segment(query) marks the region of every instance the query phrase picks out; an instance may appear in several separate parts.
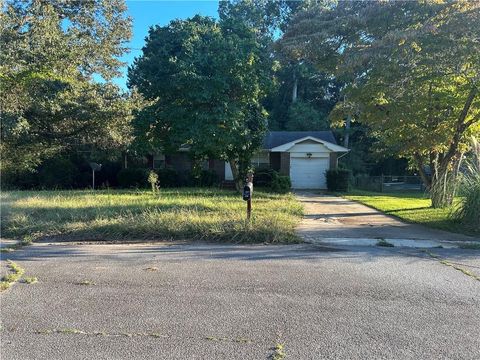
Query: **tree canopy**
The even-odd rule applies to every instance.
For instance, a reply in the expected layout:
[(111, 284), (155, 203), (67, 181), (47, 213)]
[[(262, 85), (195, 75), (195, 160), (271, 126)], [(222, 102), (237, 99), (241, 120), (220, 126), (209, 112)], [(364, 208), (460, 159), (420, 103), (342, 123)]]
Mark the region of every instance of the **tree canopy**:
[(68, 2), (37, 0), (26, 1), (7, 0), (1, 12), (0, 56), (0, 83), (2, 119), (1, 130), (2, 168), (32, 169), (44, 159), (67, 148), (83, 144), (90, 144), (110, 149), (128, 143), (132, 105), (127, 94), (122, 94), (118, 88), (109, 82), (94, 82), (92, 76), (97, 75), (108, 81), (118, 75), (121, 63), (118, 57), (126, 51), (125, 43), (130, 37), (131, 20), (125, 15), (126, 8), (123, 0), (97, 0), (85, 2)]
[(197, 16), (187, 20), (177, 20), (164, 27), (156, 26), (151, 28), (143, 50), (143, 55), (136, 59), (129, 71), (129, 86), (137, 89), (150, 103), (136, 119), (136, 128), (141, 142), (148, 143), (153, 150), (176, 151), (182, 145), (189, 145), (190, 155), (196, 160), (210, 155), (230, 162), (235, 177), (240, 183), (248, 168), (252, 156), (261, 144), (266, 127), (266, 114), (261, 102), (269, 88), (271, 81), (268, 65), (269, 60), (262, 43), (253, 30), (248, 28), (244, 23), (228, 17), (219, 22), (207, 17)]
[[(480, 6), (479, 2), (395, 1), (345, 2), (340, 1), (323, 4), (301, 13), (293, 20), (282, 42), (282, 49), (295, 59), (308, 59), (321, 69), (347, 81), (348, 85), (344, 92), (360, 111), (360, 121), (368, 125), (385, 150), (410, 159), (416, 166), (431, 191), (434, 206), (443, 206), (451, 203), (452, 191), (447, 189), (458, 170), (459, 163), (468, 145), (468, 140), (473, 133), (478, 135), (480, 131), (480, 99), (479, 92), (480, 70)], [(431, 170), (431, 178), (426, 172), (426, 164)]]

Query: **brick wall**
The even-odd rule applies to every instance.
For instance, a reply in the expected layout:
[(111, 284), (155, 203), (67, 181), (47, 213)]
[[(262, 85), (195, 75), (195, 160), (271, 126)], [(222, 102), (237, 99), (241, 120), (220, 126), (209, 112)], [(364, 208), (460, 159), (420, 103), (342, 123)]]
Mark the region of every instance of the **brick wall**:
[(330, 169), (336, 169), (337, 167), (337, 160), (338, 156), (337, 153), (331, 152), (330, 155)]
[(286, 152), (282, 152), (281, 154), (280, 152), (280, 166), (279, 173), (282, 175), (290, 176), (290, 153)]

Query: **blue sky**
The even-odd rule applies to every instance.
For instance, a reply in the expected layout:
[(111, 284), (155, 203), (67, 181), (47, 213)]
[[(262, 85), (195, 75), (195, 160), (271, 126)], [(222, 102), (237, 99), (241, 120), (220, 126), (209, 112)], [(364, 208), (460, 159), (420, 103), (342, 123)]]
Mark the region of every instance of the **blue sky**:
[[(133, 18), (133, 34), (129, 46), (132, 49), (130, 53), (122, 57), (122, 61), (126, 61), (129, 66), (133, 61), (135, 56), (139, 56), (150, 26), (155, 25), (165, 25), (174, 19), (185, 19), (193, 16), (199, 14), (206, 16), (218, 17), (218, 1), (208, 1), (204, 0), (190, 1), (135, 0), (127, 0), (128, 14)], [(115, 79), (115, 82), (124, 89), (126, 89), (126, 78), (127, 66), (123, 70), (124, 76), (120, 78)]]

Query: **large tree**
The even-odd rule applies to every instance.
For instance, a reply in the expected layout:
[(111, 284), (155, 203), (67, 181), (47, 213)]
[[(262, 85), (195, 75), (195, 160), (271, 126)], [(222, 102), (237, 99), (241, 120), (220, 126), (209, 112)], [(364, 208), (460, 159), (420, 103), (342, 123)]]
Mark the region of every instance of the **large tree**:
[(250, 164), (251, 158), (260, 146), (266, 129), (266, 114), (261, 104), (270, 83), (269, 70), (266, 66), (268, 62), (268, 55), (256, 33), (241, 22), (226, 16), (220, 23), (208, 17), (196, 16), (187, 20), (177, 20), (164, 27), (156, 26), (150, 29), (142, 54), (129, 70), (129, 85), (141, 93), (149, 104), (136, 119), (136, 127), (140, 142), (148, 143), (150, 148), (175, 151), (183, 144), (189, 145), (191, 156), (197, 160), (211, 155), (229, 162), (239, 189)]
[(415, 164), (431, 194), (433, 207), (443, 207), (452, 203), (455, 179), (459, 165), (471, 134), (480, 132), (480, 13), (480, 3), (464, 1), (454, 2), (424, 1), (384, 1), (350, 2), (339, 1), (327, 3), (299, 14), (290, 27), (283, 40), (283, 48), (291, 57), (308, 59), (321, 68), (347, 80), (349, 85), (345, 90), (348, 99), (360, 109), (360, 119), (371, 128), (375, 137), (380, 140), (386, 151), (408, 158)]
[[(132, 107), (128, 96), (108, 81), (120, 74), (121, 61), (117, 58), (126, 51), (125, 43), (130, 37), (131, 20), (125, 15), (126, 8), (123, 0), (59, 1), (35, 0), (26, 1), (8, 0), (3, 4), (1, 16), (0, 53), (0, 103), (2, 115), (1, 133), (2, 169), (34, 169), (43, 159), (79, 145), (89, 144), (111, 149), (125, 144), (129, 137), (128, 130)], [(101, 77), (108, 82), (94, 82), (94, 75)]]
[(231, 0), (219, 2), (219, 12), (220, 20), (233, 19), (237, 22), (241, 22), (253, 30), (264, 48), (268, 51), (275, 63), (274, 70), (271, 75), (274, 79), (275, 86), (269, 92), (263, 104), (269, 113), (269, 128), (273, 130), (316, 130), (328, 128), (327, 115), (335, 103), (336, 84), (327, 76), (305, 62), (292, 61), (275, 50), (275, 42), (288, 27), (290, 21), (297, 12), (312, 5), (311, 1), (299, 1), (281, 0), (277, 1), (265, 0)]

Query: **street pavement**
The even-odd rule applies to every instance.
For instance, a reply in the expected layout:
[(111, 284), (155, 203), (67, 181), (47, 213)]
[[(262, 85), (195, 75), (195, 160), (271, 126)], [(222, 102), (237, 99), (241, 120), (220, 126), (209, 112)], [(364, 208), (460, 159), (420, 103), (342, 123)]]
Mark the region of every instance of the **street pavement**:
[(285, 359), (480, 359), (480, 281), (474, 277), (480, 275), (480, 250), (434, 249), (429, 250), (369, 247), (327, 248), (309, 244), (287, 245), (151, 244), (113, 245), (77, 244), (36, 244), (2, 255), (2, 268), (6, 267), (5, 257), (24, 267), (27, 276), (37, 276), (38, 284), (18, 283), (1, 294), (1, 359), (273, 359), (276, 344), (284, 344)]

